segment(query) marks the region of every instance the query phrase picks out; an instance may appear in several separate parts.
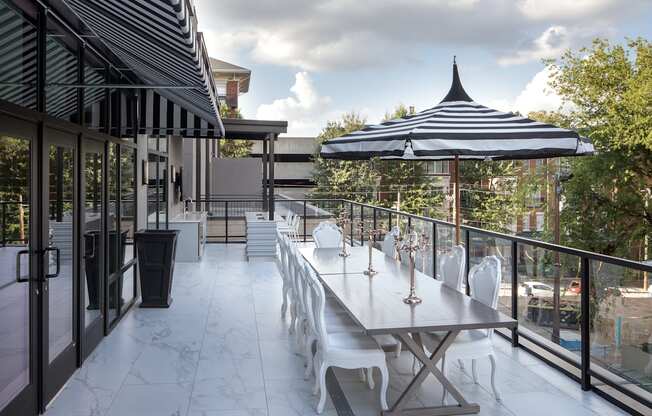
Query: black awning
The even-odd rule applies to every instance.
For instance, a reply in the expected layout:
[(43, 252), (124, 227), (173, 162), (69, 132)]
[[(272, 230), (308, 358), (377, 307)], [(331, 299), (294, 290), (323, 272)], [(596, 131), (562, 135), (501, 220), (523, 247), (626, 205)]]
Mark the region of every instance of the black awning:
[[(180, 0), (67, 0), (66, 3), (92, 31), (96, 33), (114, 54), (133, 70), (136, 75), (149, 85), (171, 85), (193, 87), (185, 89), (156, 89), (156, 93), (186, 110), (184, 114), (193, 114), (192, 123), (196, 126), (203, 123), (194, 123), (194, 117), (199, 117), (206, 126), (213, 125), (218, 132), (217, 137), (223, 133), (223, 127), (219, 115), (219, 107), (216, 90), (202, 36), (197, 31), (194, 13), (188, 1)], [(170, 125), (166, 125), (165, 129), (170, 129)]]
[[(131, 91), (113, 91), (111, 102), (114, 116), (112, 120), (112, 134), (121, 137), (134, 137), (134, 118), (138, 113), (138, 134), (143, 134), (157, 136), (172, 135), (193, 138), (218, 138), (223, 136), (219, 127), (208, 122), (204, 119), (189, 111), (183, 107), (151, 90)], [(89, 128), (102, 131), (105, 125), (104, 118), (104, 101), (97, 101), (91, 105), (86, 107), (85, 117)], [(116, 132), (118, 123), (120, 124), (120, 133)]]

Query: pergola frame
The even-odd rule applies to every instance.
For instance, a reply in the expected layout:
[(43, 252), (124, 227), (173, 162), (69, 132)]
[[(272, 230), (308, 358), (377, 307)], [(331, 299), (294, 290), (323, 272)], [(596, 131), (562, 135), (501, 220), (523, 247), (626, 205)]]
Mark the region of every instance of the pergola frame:
[(275, 213), (275, 181), (274, 166), (275, 162), (274, 153), (274, 143), (279, 134), (286, 133), (288, 124), (287, 121), (256, 120), (248, 119), (224, 118), (222, 120), (225, 130), (225, 139), (236, 139), (258, 141), (262, 141), (263, 154), (262, 155), (262, 191), (263, 209), (268, 211), (269, 215), (269, 220), (273, 220)]

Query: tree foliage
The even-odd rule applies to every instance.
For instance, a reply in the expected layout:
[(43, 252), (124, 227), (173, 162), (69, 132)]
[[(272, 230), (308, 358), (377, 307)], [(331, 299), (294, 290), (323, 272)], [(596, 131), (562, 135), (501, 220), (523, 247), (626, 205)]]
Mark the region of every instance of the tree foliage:
[(652, 43), (643, 39), (629, 40), (625, 45), (611, 44), (604, 40), (595, 40), (592, 46), (575, 52), (567, 51), (558, 61), (549, 63), (553, 71), (550, 84), (566, 103), (566, 111), (532, 115), (533, 117), (576, 129), (593, 141), (598, 154), (592, 157), (570, 158), (567, 163), (571, 166), (572, 177), (563, 185), (562, 242), (577, 247), (612, 255), (640, 258), (644, 258), (644, 240), (652, 231), (651, 187), (652, 183)]
[[(375, 158), (369, 161), (350, 161), (323, 159), (317, 153), (314, 157), (313, 179), (316, 185), (311, 196), (315, 198), (340, 198), (353, 200), (359, 202), (372, 202), (381, 206), (396, 207), (399, 196), (401, 200), (400, 209), (404, 211), (422, 214), (424, 209), (440, 206), (444, 196), (437, 192), (436, 185), (430, 178), (426, 176), (423, 162), (382, 160)], [(319, 143), (363, 128), (366, 120), (356, 113), (352, 112), (343, 115), (340, 120), (329, 121), (318, 137)], [(399, 105), (394, 112), (385, 114), (385, 120), (408, 115), (408, 109), (403, 105)]]
[[(241, 158), (248, 157), (250, 154), (254, 143), (248, 140), (230, 139), (227, 140), (223, 139), (219, 139), (220, 156), (224, 158)], [(226, 104), (220, 104), (220, 116), (226, 118), (228, 117), (233, 118), (242, 118), (239, 108), (234, 111), (230, 110)]]

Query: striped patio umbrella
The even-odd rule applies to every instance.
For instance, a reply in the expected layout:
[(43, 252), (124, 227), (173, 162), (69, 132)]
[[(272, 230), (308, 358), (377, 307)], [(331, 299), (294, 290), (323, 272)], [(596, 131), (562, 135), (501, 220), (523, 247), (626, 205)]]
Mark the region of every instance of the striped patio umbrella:
[(440, 104), (415, 114), (374, 125), (367, 126), (361, 130), (323, 142), (320, 153), (321, 157), (329, 159), (362, 160), (378, 157), (385, 159), (414, 160), (454, 160), (455, 206), (456, 240), (460, 240), (459, 171), (459, 160), (471, 159), (502, 160), (529, 159), (593, 154), (593, 147), (588, 139), (580, 137), (577, 132), (527, 118), (517, 114), (495, 110), (479, 104), (472, 100), (461, 84), (457, 65), (454, 61), (452, 86)]

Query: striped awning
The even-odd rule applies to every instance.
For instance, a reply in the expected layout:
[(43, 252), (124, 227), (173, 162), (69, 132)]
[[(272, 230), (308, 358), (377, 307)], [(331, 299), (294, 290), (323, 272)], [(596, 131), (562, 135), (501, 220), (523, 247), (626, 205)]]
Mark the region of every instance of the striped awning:
[(498, 111), (481, 105), (472, 100), (461, 85), (457, 65), (453, 64), (453, 83), (448, 94), (438, 105), (413, 115), (391, 120), (327, 141), (322, 145), (321, 154), (323, 158), (346, 159), (354, 160), (375, 157), (410, 159), (447, 160), (457, 156), (461, 159), (527, 159), (582, 155), (592, 153), (592, 145), (585, 145), (577, 132), (527, 118), (517, 114)]
[[(64, 0), (67, 4), (93, 32), (97, 34), (108, 47), (147, 84), (193, 87), (184, 89), (155, 89), (156, 93), (167, 101), (151, 100), (152, 103), (163, 102), (166, 106), (166, 114), (171, 112), (173, 121), (178, 119), (181, 127), (189, 122), (198, 130), (202, 124), (209, 130), (219, 132), (218, 136), (223, 135), (224, 130), (220, 120), (218, 99), (202, 35), (197, 32), (194, 10), (188, 0)], [(166, 124), (163, 128), (168, 131), (173, 124)], [(169, 102), (180, 106), (177, 111)], [(196, 117), (204, 121), (196, 123)], [(152, 120), (158, 118), (153, 113)]]
[[(113, 108), (113, 114), (111, 130), (113, 135), (121, 137), (134, 137), (134, 116), (138, 113), (138, 134), (144, 134), (152, 136), (159, 136), (172, 135), (191, 138), (213, 138), (222, 137), (222, 133), (218, 126), (211, 124), (204, 119), (166, 98), (151, 90), (140, 90), (136, 96), (134, 91), (126, 91), (122, 90), (112, 92), (111, 104)], [(104, 114), (105, 101), (97, 101), (86, 108), (85, 119), (89, 128), (102, 131), (105, 125)], [(118, 124), (120, 125), (119, 133), (117, 132)]]

